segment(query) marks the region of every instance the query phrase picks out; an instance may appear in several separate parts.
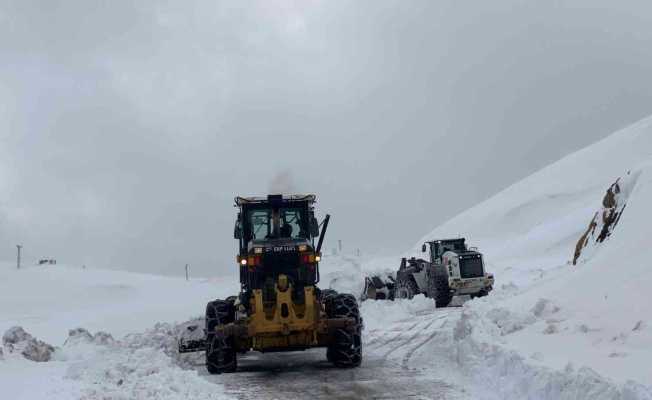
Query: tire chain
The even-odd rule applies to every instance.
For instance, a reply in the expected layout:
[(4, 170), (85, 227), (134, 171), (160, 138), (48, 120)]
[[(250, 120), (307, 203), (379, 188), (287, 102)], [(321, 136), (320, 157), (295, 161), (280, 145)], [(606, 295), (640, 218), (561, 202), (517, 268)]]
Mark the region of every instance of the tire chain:
[(207, 342), (206, 359), (206, 365), (209, 372), (212, 373), (233, 372), (237, 368), (236, 351), (234, 348), (233, 338), (225, 335), (221, 332), (216, 332), (215, 329), (218, 325), (225, 324), (233, 321), (234, 317), (232, 303), (220, 300), (216, 300), (207, 304), (206, 319), (206, 338)]
[(327, 359), (339, 367), (354, 367), (360, 365), (362, 357), (362, 347), (361, 338), (362, 322), (355, 297), (349, 294), (336, 294), (328, 297), (326, 306), (329, 317), (334, 318), (354, 318), (356, 322), (356, 328), (352, 331), (342, 328), (336, 329), (333, 334), (333, 344), (327, 348)]

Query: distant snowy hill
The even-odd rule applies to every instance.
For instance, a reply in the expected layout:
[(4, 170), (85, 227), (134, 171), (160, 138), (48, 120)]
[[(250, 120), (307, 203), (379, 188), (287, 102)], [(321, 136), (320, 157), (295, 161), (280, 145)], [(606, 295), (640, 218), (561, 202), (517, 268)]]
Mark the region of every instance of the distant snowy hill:
[[(489, 252), (493, 261), (541, 258), (550, 258), (545, 267), (549, 268), (564, 264), (572, 257), (572, 249), (599, 205), (607, 188), (618, 178), (626, 175), (627, 171), (648, 170), (647, 164), (652, 158), (652, 116), (616, 133), (595, 144), (570, 155), (504, 190), (498, 194), (441, 225), (425, 236), (424, 239), (461, 234), (469, 237), (471, 241)], [(510, 279), (515, 279), (519, 269), (518, 265), (510, 265), (508, 271), (495, 271), (502, 273), (507, 272)], [(637, 203), (636, 197), (643, 195), (637, 192), (632, 200), (633, 204)], [(627, 210), (629, 220), (636, 211)], [(645, 175), (640, 184), (645, 187)], [(413, 251), (420, 248), (420, 241)]]

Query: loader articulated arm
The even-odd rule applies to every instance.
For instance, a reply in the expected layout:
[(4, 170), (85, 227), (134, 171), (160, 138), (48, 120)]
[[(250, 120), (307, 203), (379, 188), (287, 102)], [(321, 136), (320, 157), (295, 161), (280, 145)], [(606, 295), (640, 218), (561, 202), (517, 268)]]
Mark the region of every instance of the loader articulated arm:
[(319, 239), (318, 244), (316, 249), (316, 253), (319, 254), (321, 253), (321, 250), (329, 222), (330, 218), (330, 214), (327, 214), (323, 222), (322, 228)]

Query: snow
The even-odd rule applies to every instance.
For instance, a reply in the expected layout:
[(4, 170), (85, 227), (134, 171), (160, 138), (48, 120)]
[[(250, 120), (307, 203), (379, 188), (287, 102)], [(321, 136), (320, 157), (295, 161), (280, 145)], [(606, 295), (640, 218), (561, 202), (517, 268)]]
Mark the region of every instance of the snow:
[(38, 338), (53, 344), (61, 344), (67, 337), (68, 330), (80, 327), (93, 331), (106, 331), (118, 337), (133, 332), (145, 330), (160, 321), (183, 321), (203, 312), (208, 301), (237, 292), (237, 278), (231, 276), (222, 278), (189, 280), (120, 271), (76, 268), (62, 265), (30, 266), (17, 271), (12, 263), (0, 263), (0, 334), (13, 326), (21, 326)]
[[(312, 398), (328, 398), (341, 389), (353, 397), (512, 399), (652, 399), (652, 258), (650, 208), (652, 201), (652, 118), (647, 118), (553, 164), (432, 230), (405, 255), (421, 256), (420, 246), (426, 240), (463, 234), (471, 245), (479, 247), (496, 279), (496, 288), (489, 296), (446, 309), (434, 309), (433, 300), (418, 296), (411, 301), (366, 301), (360, 305), (365, 327), (363, 336), (365, 359), (360, 369), (347, 371), (326, 368), (322, 350), (290, 355), (244, 355), (240, 373), (227, 376), (206, 376), (200, 354), (176, 355), (176, 337), (189, 319), (200, 317), (207, 301), (237, 293), (237, 273), (213, 279), (186, 280), (118, 271), (83, 269), (60, 265), (16, 269), (13, 263), (0, 264), (0, 334), (17, 325), (33, 338), (56, 347), (50, 362), (35, 362), (6, 346), (0, 354), (0, 385), (4, 399), (141, 399), (304, 398), (308, 389)], [(400, 258), (361, 258), (343, 254), (323, 257), (320, 287), (361, 294), (365, 274), (396, 271)], [(576, 243), (596, 214), (604, 211), (604, 193), (618, 178), (623, 190), (616, 196), (622, 216), (606, 241), (598, 243), (592, 235), (576, 266), (572, 264)], [(270, 366), (272, 374), (255, 365)]]
[(82, 399), (145, 399), (149, 398), (162, 399), (221, 399), (229, 398), (220, 392), (220, 387), (205, 380), (194, 371), (183, 370), (174, 363), (172, 359), (155, 347), (143, 346), (134, 349), (125, 344), (102, 345), (78, 342), (65, 347), (62, 351), (62, 357), (69, 357), (74, 360), (66, 372), (65, 378), (74, 382), (81, 382)]
[[(470, 334), (454, 345), (460, 353), (457, 363), (463, 368), (474, 364), (483, 365), (488, 369), (483, 373), (472, 369), (478, 383), (486, 385), (487, 378), (510, 379), (506, 390), (493, 389), (504, 396), (541, 398), (651, 398), (652, 372), (652, 330), (648, 327), (652, 321), (652, 271), (650, 267), (652, 227), (649, 220), (652, 197), (652, 118), (648, 118), (562, 160), (513, 185), (485, 202), (452, 219), (425, 236), (423, 240), (463, 233), (473, 245), (479, 246), (497, 280), (497, 288), (490, 297), (466, 303), (460, 317)], [(602, 210), (602, 200), (606, 191), (619, 177), (625, 186), (622, 196), (627, 206), (618, 225), (609, 239), (591, 248), (577, 266), (570, 265), (577, 241), (584, 232), (595, 213)], [(565, 386), (568, 393), (552, 391), (545, 393), (536, 385)], [(602, 397), (587, 389), (592, 385), (605, 385)], [(506, 369), (500, 374), (491, 367), (492, 363)], [(529, 389), (520, 390), (512, 385), (519, 381)], [(421, 242), (411, 252), (418, 253)], [(483, 358), (478, 353), (486, 350)]]
[[(4, 360), (0, 359), (0, 385), (4, 397), (15, 399), (189, 399), (222, 399), (231, 397), (224, 394), (221, 385), (208, 382), (195, 371), (186, 370), (165, 350), (177, 345), (173, 325), (157, 324), (158, 321), (185, 321), (202, 313), (207, 301), (235, 292), (233, 280), (186, 280), (116, 271), (73, 268), (61, 265), (15, 269), (15, 264), (0, 265), (0, 332), (8, 331), (7, 339), (32, 335), (57, 347), (51, 362), (36, 363), (25, 359), (20, 351), (8, 353), (5, 345)], [(15, 325), (27, 330), (24, 335), (20, 329), (9, 329)], [(122, 338), (116, 341), (112, 335)]]

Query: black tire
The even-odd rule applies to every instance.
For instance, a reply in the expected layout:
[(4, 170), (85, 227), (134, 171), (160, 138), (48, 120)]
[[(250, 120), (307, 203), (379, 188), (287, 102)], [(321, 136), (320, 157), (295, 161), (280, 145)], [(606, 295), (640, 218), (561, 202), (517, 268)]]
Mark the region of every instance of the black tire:
[(396, 285), (394, 284), (390, 285), (388, 285), (388, 289), (389, 293), (388, 300), (393, 301), (395, 300), (396, 292)]
[(332, 289), (323, 289), (325, 290), (321, 290), (321, 301), (324, 303), (328, 302), (329, 299), (338, 294), (337, 291), (336, 291)]
[(447, 274), (446, 271), (440, 271), (436, 269), (433, 271), (431, 271), (430, 277), (429, 288), (429, 292), (433, 294), (430, 296), (434, 299), (436, 308), (440, 308), (447, 307), (450, 303), (453, 297), (451, 293)]
[(362, 322), (359, 311), (357, 302), (354, 296), (349, 294), (339, 294), (330, 297), (326, 305), (326, 311), (329, 318), (351, 318), (355, 319), (356, 323), (353, 329), (338, 328), (334, 330), (332, 340), (327, 350), (327, 359), (337, 367), (342, 368), (350, 368), (357, 367), (361, 364), (362, 358), (362, 344), (361, 340)]
[(395, 298), (400, 299), (406, 299), (410, 300), (417, 294), (419, 294), (419, 290), (417, 286), (415, 281), (411, 277), (407, 277), (409, 278), (399, 280), (396, 285)]
[(216, 332), (216, 327), (222, 325), (234, 322), (235, 316), (235, 309), (231, 301), (215, 300), (207, 304), (206, 313), (206, 368), (210, 374), (217, 374), (235, 372), (237, 365), (236, 349), (233, 337)]

